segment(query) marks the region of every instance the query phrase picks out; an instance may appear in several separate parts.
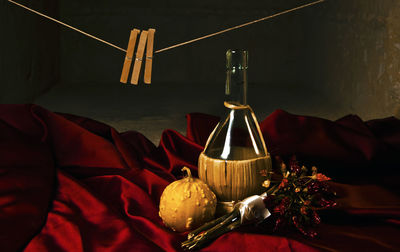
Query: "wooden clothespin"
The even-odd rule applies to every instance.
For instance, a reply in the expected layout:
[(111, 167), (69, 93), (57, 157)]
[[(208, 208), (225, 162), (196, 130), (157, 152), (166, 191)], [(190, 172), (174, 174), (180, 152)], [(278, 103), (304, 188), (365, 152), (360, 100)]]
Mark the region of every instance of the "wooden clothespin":
[(146, 53), (145, 71), (144, 74), (144, 83), (149, 84), (151, 84), (152, 67), (153, 51), (154, 39), (155, 29), (149, 29), (148, 31), (148, 35)]
[(131, 80), (131, 84), (133, 84), (137, 85), (138, 83), (139, 76), (143, 59), (144, 51), (146, 44), (148, 33), (147, 31), (141, 31), (139, 42), (136, 54), (134, 66)]
[(131, 31), (128, 46), (126, 55), (123, 66), (120, 82), (126, 84), (128, 80), (128, 76), (129, 74), (132, 61), (132, 59), (136, 43), (137, 37), (140, 32), (140, 30), (136, 29), (134, 29), (132, 30)]

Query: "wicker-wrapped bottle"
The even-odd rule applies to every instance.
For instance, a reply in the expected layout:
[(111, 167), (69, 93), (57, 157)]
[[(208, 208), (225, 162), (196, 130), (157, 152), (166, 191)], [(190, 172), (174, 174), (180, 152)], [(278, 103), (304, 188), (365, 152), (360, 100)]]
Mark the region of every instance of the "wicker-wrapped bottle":
[(261, 176), (261, 171), (268, 172), (271, 170), (271, 158), (266, 148), (265, 143), (256, 118), (251, 108), (247, 103), (247, 82), (248, 52), (243, 50), (228, 50), (226, 54), (227, 61), (226, 66), (227, 70), (225, 96), (225, 100), (224, 104), (227, 109), (227, 115), (219, 123), (209, 137), (204, 151), (200, 154), (198, 166), (199, 168), (199, 178), (209, 185), (209, 186), (216, 195), (218, 200), (217, 211), (221, 214), (226, 213), (233, 209), (235, 203), (249, 196), (262, 193), (262, 184), (265, 178)]

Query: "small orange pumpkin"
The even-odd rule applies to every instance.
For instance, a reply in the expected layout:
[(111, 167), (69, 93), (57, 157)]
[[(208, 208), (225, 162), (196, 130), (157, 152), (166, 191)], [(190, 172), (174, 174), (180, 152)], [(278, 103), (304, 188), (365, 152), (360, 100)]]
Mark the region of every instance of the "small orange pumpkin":
[(185, 167), (181, 171), (186, 171), (187, 177), (176, 181), (168, 185), (163, 192), (161, 196), (160, 203), (159, 215), (162, 219), (165, 225), (178, 232), (182, 232), (192, 230), (213, 219), (215, 213), (217, 201), (215, 195), (204, 182), (197, 178), (193, 178), (189, 168)]

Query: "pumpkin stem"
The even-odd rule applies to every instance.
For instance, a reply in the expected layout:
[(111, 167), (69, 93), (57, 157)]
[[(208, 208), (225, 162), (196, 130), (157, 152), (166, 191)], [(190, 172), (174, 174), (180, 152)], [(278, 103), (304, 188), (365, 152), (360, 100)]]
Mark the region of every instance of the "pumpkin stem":
[(187, 177), (190, 181), (192, 178), (192, 177), (190, 169), (188, 167), (184, 167), (180, 170), (183, 172), (186, 171), (187, 175)]

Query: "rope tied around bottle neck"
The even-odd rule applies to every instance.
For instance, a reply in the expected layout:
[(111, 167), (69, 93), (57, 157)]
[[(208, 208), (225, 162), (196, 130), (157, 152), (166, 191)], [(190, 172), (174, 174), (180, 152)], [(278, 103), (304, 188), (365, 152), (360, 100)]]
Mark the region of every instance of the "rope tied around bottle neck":
[(249, 105), (245, 105), (237, 103), (230, 102), (226, 101), (224, 101), (224, 106), (227, 108), (236, 110), (245, 109), (250, 109), (252, 111), (251, 107)]

